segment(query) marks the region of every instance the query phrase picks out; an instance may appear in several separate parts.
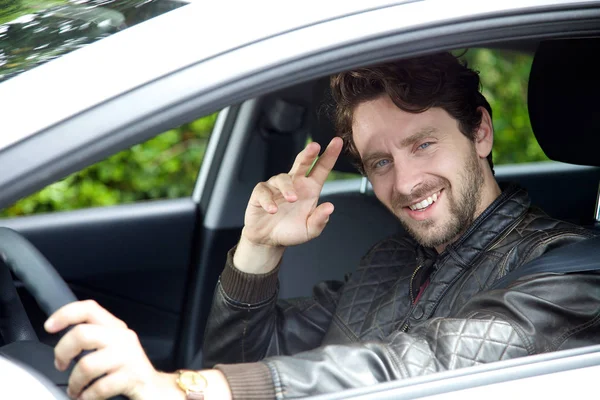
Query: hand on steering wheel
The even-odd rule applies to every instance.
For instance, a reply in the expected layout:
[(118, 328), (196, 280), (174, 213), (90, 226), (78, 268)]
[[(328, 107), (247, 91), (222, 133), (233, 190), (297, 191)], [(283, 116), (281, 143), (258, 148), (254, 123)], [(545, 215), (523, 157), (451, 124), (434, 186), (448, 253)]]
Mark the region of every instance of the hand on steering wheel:
[(46, 322), (44, 326), (49, 333), (56, 333), (70, 326), (75, 326), (60, 339), (55, 348), (55, 367), (61, 371), (66, 369), (74, 358), (85, 350), (97, 350), (82, 357), (76, 364), (69, 378), (68, 395), (73, 398), (84, 399), (105, 399), (121, 393), (133, 400), (156, 396), (160, 391), (160, 381), (166, 378), (154, 369), (143, 349), (135, 332), (129, 329), (125, 323), (118, 319), (92, 300), (70, 303), (56, 311)]
[[(68, 380), (68, 391), (70, 396), (85, 399), (109, 398), (122, 393), (131, 399), (152, 398), (182, 398), (183, 392), (177, 388), (173, 374), (160, 373), (155, 370), (143, 350), (135, 332), (129, 330), (124, 322), (118, 319), (93, 301), (78, 301), (74, 294), (49, 262), (30, 242), (17, 232), (0, 226), (0, 257), (33, 296), (40, 307), (50, 318), (46, 321), (45, 328), (48, 332), (64, 334), (54, 350), (56, 368), (64, 372), (73, 360), (76, 364)], [(13, 318), (27, 318), (21, 303), (16, 308), (13, 303)], [(7, 301), (12, 301), (11, 297), (0, 299), (0, 305), (7, 309)]]

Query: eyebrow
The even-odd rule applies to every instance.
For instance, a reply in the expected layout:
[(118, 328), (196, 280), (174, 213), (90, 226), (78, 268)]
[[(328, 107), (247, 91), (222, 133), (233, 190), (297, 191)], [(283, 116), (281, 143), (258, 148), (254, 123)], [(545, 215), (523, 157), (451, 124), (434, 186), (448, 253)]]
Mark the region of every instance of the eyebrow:
[(388, 158), (392, 157), (391, 156), (389, 152), (374, 152), (376, 153), (372, 153), (367, 156), (363, 158), (362, 162), (365, 169), (366, 170), (370, 170), (372, 161), (380, 159)]
[(415, 143), (429, 136), (438, 132), (435, 127), (427, 127), (419, 130), (410, 136), (404, 139), (400, 143), (400, 147), (410, 147)]
[[(431, 127), (427, 127), (419, 130), (410, 136), (404, 139), (400, 143), (400, 147), (410, 147), (415, 143), (429, 136), (438, 132), (437, 128)], [(369, 154), (363, 158), (362, 162), (365, 169), (370, 169), (370, 164), (373, 160), (387, 158), (391, 156), (389, 152), (375, 152)]]

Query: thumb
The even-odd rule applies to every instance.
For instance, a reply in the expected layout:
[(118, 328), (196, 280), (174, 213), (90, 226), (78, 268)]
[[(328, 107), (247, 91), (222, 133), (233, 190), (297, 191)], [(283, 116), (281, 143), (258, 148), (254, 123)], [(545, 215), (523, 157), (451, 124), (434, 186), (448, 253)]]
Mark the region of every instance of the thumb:
[(316, 207), (307, 220), (307, 231), (309, 240), (319, 236), (322, 232), (327, 224), (330, 216), (334, 212), (334, 207), (332, 203), (326, 202)]

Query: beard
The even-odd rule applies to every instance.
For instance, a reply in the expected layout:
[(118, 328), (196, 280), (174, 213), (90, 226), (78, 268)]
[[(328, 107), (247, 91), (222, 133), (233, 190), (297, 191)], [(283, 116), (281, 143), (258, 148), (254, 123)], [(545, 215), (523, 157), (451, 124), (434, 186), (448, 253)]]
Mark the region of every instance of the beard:
[(473, 222), (481, 197), (481, 193), (484, 182), (483, 171), (474, 148), (465, 162), (465, 166), (459, 174), (459, 181), (463, 184), (457, 189), (456, 196), (450, 183), (446, 178), (438, 177), (419, 186), (417, 190), (408, 196), (399, 194), (394, 195), (391, 203), (393, 210), (399, 210), (425, 196), (444, 188), (444, 196), (449, 208), (449, 215), (445, 220), (437, 221), (431, 219), (416, 221), (407, 217), (400, 217), (400, 212), (394, 212), (407, 232), (420, 244), (425, 247), (436, 247), (450, 242), (465, 231)]

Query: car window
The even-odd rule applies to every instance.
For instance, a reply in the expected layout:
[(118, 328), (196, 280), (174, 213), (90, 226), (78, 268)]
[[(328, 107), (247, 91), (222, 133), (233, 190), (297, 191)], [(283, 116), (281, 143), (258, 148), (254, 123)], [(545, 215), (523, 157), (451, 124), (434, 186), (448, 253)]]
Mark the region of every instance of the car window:
[(146, 142), (116, 154), (103, 161), (75, 173), (14, 204), (0, 212), (0, 217), (10, 217), (94, 207), (131, 203), (146, 200), (166, 199), (186, 197), (192, 194), (200, 167), (217, 114), (212, 114), (163, 133)]
[(487, 49), (469, 49), (463, 57), (469, 65), (480, 72), (481, 81), (483, 94), (491, 105), (493, 114), (494, 135), (493, 156), (494, 165), (513, 164), (548, 160), (535, 138), (530, 123), (527, 104), (527, 94), (529, 74), (533, 60), (533, 54), (511, 51)]
[[(149, 141), (117, 154), (104, 161), (72, 175), (56, 183), (0, 212), (0, 216), (14, 216), (91, 207), (130, 203), (142, 200), (176, 198), (191, 195), (199, 168), (216, 116), (215, 114), (166, 132)], [(492, 106), (495, 134), (493, 157), (495, 165), (521, 163), (547, 160), (532, 132), (527, 109), (527, 80), (532, 61), (531, 54), (487, 49), (471, 49), (458, 52), (471, 66), (480, 71), (483, 92)], [(332, 181), (359, 178), (359, 174), (333, 171), (327, 180)]]
[(0, 0), (0, 82), (15, 76), (27, 70), (144, 21), (186, 4), (186, 1), (168, 0), (47, 0), (43, 1), (29, 0)]
[[(527, 87), (529, 74), (533, 58), (531, 54), (512, 51), (489, 49), (468, 49), (455, 52), (460, 56), (472, 67), (480, 72), (482, 91), (492, 108), (494, 130), (493, 161), (495, 166), (509, 164), (544, 161), (548, 160), (534, 136), (529, 119), (527, 105)], [(333, 171), (329, 177), (329, 181), (358, 178), (360, 174), (355, 174)]]

